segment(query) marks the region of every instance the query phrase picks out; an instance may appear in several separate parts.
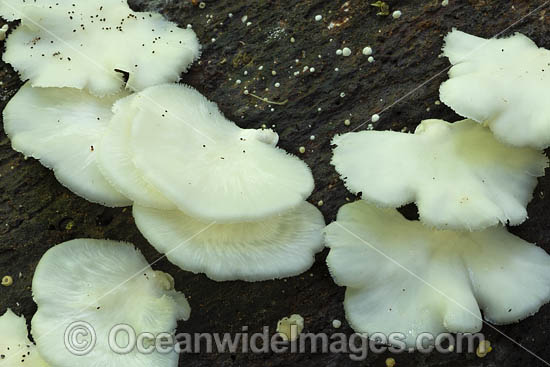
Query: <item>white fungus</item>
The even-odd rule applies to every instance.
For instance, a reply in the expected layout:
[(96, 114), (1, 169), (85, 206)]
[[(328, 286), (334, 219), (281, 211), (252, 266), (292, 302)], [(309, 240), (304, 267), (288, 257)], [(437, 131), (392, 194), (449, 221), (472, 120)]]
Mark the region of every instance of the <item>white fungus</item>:
[(8, 308), (6, 312), (0, 318), (0, 366), (5, 367), (49, 367), (38, 353), (35, 345), (28, 339), (27, 324), (24, 316), (17, 316)]
[(362, 54), (366, 56), (368, 56), (372, 55), (373, 51), (372, 48), (367, 46), (368, 47), (366, 47), (362, 50)]
[(343, 51), (341, 49), (337, 49), (336, 51), (336, 55), (340, 55), (339, 56), (343, 54)]
[[(241, 129), (222, 115), (215, 103), (209, 101), (194, 89), (183, 85), (161, 85), (130, 96), (134, 100), (124, 108), (119, 108), (118, 113), (128, 113), (128, 108), (136, 110), (126, 134), (117, 134), (118, 138), (128, 141), (114, 145), (131, 147), (127, 151), (128, 159), (120, 156), (119, 160), (131, 160), (130, 168), (136, 171), (135, 175), (150, 183), (180, 210), (199, 219), (221, 222), (237, 222), (261, 219), (284, 212), (302, 202), (313, 190), (313, 179), (310, 168), (299, 159), (276, 147), (278, 135), (271, 130)], [(110, 165), (121, 165), (107, 157), (100, 162), (110, 181), (117, 181), (116, 168), (104, 169)], [(162, 106), (148, 101), (163, 101)], [(124, 119), (112, 119), (124, 125)], [(130, 199), (140, 202), (137, 196)]]
[[(270, 218), (253, 211), (248, 212), (259, 218), (253, 222), (220, 224), (195, 218), (175, 209), (176, 205), (145, 177), (143, 170), (137, 167), (131, 137), (138, 114), (148, 121), (174, 119), (175, 127), (163, 126), (169, 136), (180, 130), (187, 138), (174, 137), (186, 145), (198, 138), (193, 145), (197, 152), (177, 154), (168, 152), (167, 157), (192, 157), (174, 165), (163, 159), (175, 169), (189, 173), (188, 178), (175, 175), (186, 183), (190, 178), (200, 184), (195, 188), (183, 184), (187, 189), (199, 190), (189, 195), (197, 198), (197, 205), (202, 205), (201, 195), (211, 195), (210, 189), (202, 183), (211, 180), (215, 195), (218, 187), (230, 188), (235, 179), (246, 184), (239, 176), (240, 165), (247, 172), (259, 170), (246, 164), (246, 158), (261, 158), (263, 149), (258, 144), (277, 151), (272, 145), (276, 143), (277, 137), (271, 130), (241, 130), (222, 117), (214, 103), (209, 102), (197, 92), (183, 86), (168, 85), (128, 97), (118, 102), (114, 109), (115, 115), (101, 145), (100, 166), (105, 175), (129, 197), (136, 202), (133, 212), (138, 228), (157, 250), (166, 254), (169, 260), (184, 269), (196, 272), (203, 272), (213, 279), (219, 280), (240, 279), (252, 281), (296, 275), (310, 267), (314, 260), (313, 255), (322, 248), (320, 232), (325, 223), (322, 216), (311, 204), (283, 200), (284, 211)], [(242, 217), (231, 212), (233, 206), (238, 206), (250, 198), (236, 190), (233, 195), (240, 204), (230, 204), (231, 198), (225, 191), (215, 201), (216, 215), (230, 217), (233, 222)], [(214, 155), (214, 164), (205, 163), (217, 177), (208, 179), (208, 170), (187, 169), (179, 166), (181, 162), (192, 165), (201, 160), (209, 160), (208, 155)], [(172, 101), (161, 106), (154, 106), (152, 111), (144, 111), (143, 104), (150, 99)], [(263, 184), (260, 176), (250, 177), (252, 189), (269, 189), (270, 184)], [(289, 187), (301, 183), (303, 176), (286, 184), (282, 176), (282, 186)], [(235, 152), (221, 145), (236, 139)], [(296, 167), (308, 181), (310, 174), (301, 163), (302, 168)], [(196, 130), (185, 121), (200, 122), (201, 132)], [(252, 192), (248, 190), (244, 194), (266, 197), (264, 191)], [(159, 146), (167, 147), (179, 144), (159, 143), (153, 149), (159, 154)], [(266, 161), (270, 164), (281, 160), (276, 154)], [(227, 160), (228, 165), (217, 166), (217, 162)], [(232, 138), (231, 129), (241, 133)], [(143, 144), (139, 143), (133, 146), (143, 150)], [(279, 172), (283, 176), (294, 170)], [(228, 183), (218, 186), (220, 179)], [(217, 174), (229, 168), (223, 176)], [(151, 92), (146, 98), (141, 94)], [(181, 189), (172, 185), (177, 192)]]
[[(127, 324), (139, 335), (145, 332), (154, 334), (175, 332), (178, 320), (188, 320), (191, 310), (185, 296), (174, 289), (174, 280), (169, 274), (152, 270), (143, 255), (130, 244), (105, 240), (77, 239), (57, 245), (46, 252), (37, 266), (32, 283), (32, 293), (38, 309), (32, 320), (32, 334), (42, 357), (53, 366), (65, 367), (81, 365), (116, 367), (152, 366), (159, 367), (175, 367), (178, 363), (178, 355), (175, 350), (165, 353), (153, 348), (152, 353), (142, 353), (135, 349), (126, 354), (116, 353), (108, 342), (107, 337), (114, 325)], [(90, 324), (94, 329), (98, 339), (95, 347), (87, 355), (75, 355), (63, 342), (67, 336), (65, 332), (76, 322)], [(125, 347), (128, 343), (126, 333), (122, 332), (115, 335), (116, 345)]]
[(277, 82), (274, 84), (275, 88), (278, 88), (282, 85), (278, 82)]
[(345, 57), (347, 57), (351, 55), (352, 53), (350, 48), (346, 47), (342, 50), (342, 55)]
[(315, 21), (321, 21), (323, 19), (322, 15), (316, 15), (315, 17)]
[(337, 329), (341, 327), (342, 323), (340, 320), (336, 319), (335, 318), (332, 322), (332, 326)]
[(399, 10), (397, 10), (392, 13), (392, 17), (395, 19), (399, 19), (402, 15), (402, 12)]
[(383, 207), (398, 207), (414, 201), (417, 205), (421, 221), (430, 226), (443, 229), (478, 230), (501, 223), (515, 225), (522, 223), (527, 217), (526, 205), (532, 199), (532, 192), (537, 183), (537, 177), (543, 176), (549, 160), (539, 151), (528, 148), (519, 148), (503, 144), (494, 137), (490, 130), (468, 119), (450, 124), (441, 120), (426, 120), (419, 125), (414, 134), (386, 131), (365, 131), (338, 136), (333, 139), (335, 147), (332, 163), (345, 181), (346, 187), (353, 193), (362, 192), (362, 198)]
[(200, 47), (197, 37), (191, 29), (181, 29), (175, 24), (164, 19), (160, 14), (133, 12), (124, 1), (105, 2), (100, 0), (43, 2), (26, 5), (24, 0), (4, 0), (0, 6), (0, 15), (8, 19), (19, 18), (19, 11), (25, 14), (19, 26), (8, 37), (3, 60), (11, 64), (19, 73), (22, 79), (29, 79), (33, 87), (70, 87), (87, 90), (98, 96), (113, 94), (121, 90), (125, 84), (124, 74), (128, 74), (127, 89), (138, 91), (150, 86), (179, 80), (180, 73), (187, 70), (191, 63), (200, 56)]
[(441, 4), (444, 8), (445, 7), (449, 5), (449, 0), (443, 0)]
[(500, 140), (516, 146), (529, 146), (541, 149), (550, 146), (550, 106), (547, 102), (550, 98), (550, 50), (539, 48), (533, 41), (518, 32), (513, 37), (488, 40), (454, 30), (446, 36), (443, 53), (453, 65), (449, 72), (450, 79), (440, 86), (440, 100), (461, 115), (487, 125)]
[(100, 141), (113, 115), (111, 111), (112, 105), (118, 98), (125, 97), (127, 92), (103, 98), (95, 97), (87, 92), (72, 88), (32, 88), (30, 83), (26, 83), (11, 100), (3, 112), (5, 130), (11, 141), (13, 149), (25, 155), (39, 160), (45, 166), (53, 170), (59, 182), (74, 192), (90, 201), (108, 206), (126, 206), (131, 204), (130, 200), (120, 193), (103, 177), (96, 163)]
[(370, 63), (374, 63), (375, 60), (373, 56), (371, 56), (368, 58), (368, 62)]
[[(514, 323), (533, 314), (550, 299), (550, 256), (543, 250), (511, 234), (502, 225), (478, 232), (435, 231), (416, 221), (409, 221), (394, 209), (381, 209), (362, 200), (353, 203), (344, 205), (338, 212), (337, 221), (327, 226), (325, 240), (330, 250), (327, 260), (330, 273), (338, 285), (347, 287), (344, 304), (347, 319), (354, 330), (359, 333), (380, 332), (386, 334), (400, 332), (407, 336), (406, 345), (414, 348), (417, 335), (421, 333), (436, 335), (446, 332), (479, 332), (483, 323), (480, 308), (486, 321), (496, 324)], [(438, 205), (445, 204), (439, 199)]]
[(136, 224), (143, 235), (158, 251), (165, 254), (169, 261), (183, 269), (197, 273), (204, 273), (210, 278), (218, 281), (233, 280), (258, 281), (298, 275), (310, 268), (314, 261), (314, 255), (323, 248), (321, 232), (324, 226), (323, 216), (313, 205), (304, 202), (297, 207), (285, 213), (258, 221), (227, 224), (218, 224), (193, 218), (180, 211), (166, 211), (135, 206), (133, 212)]
[(380, 120), (380, 116), (377, 114), (373, 114), (371, 118), (371, 121), (374, 123), (378, 122)]

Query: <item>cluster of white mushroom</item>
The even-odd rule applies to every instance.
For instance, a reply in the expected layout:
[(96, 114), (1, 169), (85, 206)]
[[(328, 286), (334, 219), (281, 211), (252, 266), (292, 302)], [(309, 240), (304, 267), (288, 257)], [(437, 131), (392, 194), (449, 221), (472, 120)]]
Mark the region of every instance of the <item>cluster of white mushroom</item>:
[[(362, 195), (363, 200), (341, 207), (336, 221), (326, 228), (326, 243), (330, 250), (327, 262), (336, 283), (347, 288), (344, 304), (350, 325), (358, 332), (403, 332), (409, 347), (414, 347), (419, 333), (478, 332), (482, 326), (481, 308), (487, 321), (497, 324), (516, 322), (533, 314), (550, 299), (550, 256), (543, 250), (507, 232), (505, 225), (519, 225), (527, 218), (527, 205), (537, 184), (537, 178), (544, 175), (549, 162), (541, 149), (550, 146), (550, 114), (546, 112), (549, 93), (550, 51), (539, 48), (525, 36), (518, 34), (510, 38), (486, 40), (454, 30), (446, 38), (443, 52), (451, 60), (450, 79), (441, 86), (441, 100), (468, 119), (453, 123), (437, 120), (423, 121), (413, 134), (384, 131), (362, 131), (335, 137), (333, 163), (350, 191)], [(420, 221), (409, 221), (393, 208), (414, 202), (418, 206)]]
[[(0, 2), (0, 15), (8, 20), (21, 19), (21, 24), (9, 35), (3, 59), (14, 67), (27, 82), (10, 102), (4, 111), (4, 127), (16, 150), (38, 159), (46, 166), (53, 169), (60, 182), (78, 194), (93, 201), (113, 206), (128, 205), (132, 202), (116, 191), (102, 175), (97, 166), (97, 148), (112, 116), (111, 108), (115, 101), (137, 91), (162, 83), (178, 81), (179, 77), (201, 53), (198, 40), (193, 31), (181, 29), (158, 14), (133, 12), (124, 1), (42, 1), (9, 0)], [(122, 366), (150, 365), (159, 366), (177, 366), (177, 353), (134, 353), (119, 355), (112, 351), (105, 337), (113, 326), (124, 322), (138, 332), (174, 333), (177, 321), (189, 318), (190, 308), (184, 295), (174, 290), (174, 282), (170, 275), (152, 270), (145, 259), (132, 245), (107, 241), (75, 240), (57, 246), (46, 253), (37, 267), (33, 281), (33, 297), (39, 308), (32, 322), (32, 333), (37, 346), (28, 341), (25, 318), (18, 318), (10, 311), (0, 318), (1, 333), (0, 362), (3, 366), (73, 366), (83, 362), (87, 365)], [(66, 332), (72, 324), (84, 321), (103, 336), (89, 353), (81, 357), (69, 348)], [(83, 336), (76, 327), (76, 338)]]
[[(239, 280), (255, 281), (297, 275), (308, 269), (314, 263), (314, 254), (323, 248), (322, 231), (324, 220), (319, 210), (304, 200), (312, 193), (314, 185), (312, 173), (304, 162), (276, 147), (278, 135), (271, 130), (241, 129), (222, 115), (216, 105), (191, 88), (179, 85), (161, 85), (130, 96), (116, 103), (114, 116), (99, 148), (99, 167), (109, 182), (118, 190), (134, 202), (133, 211), (137, 226), (152, 245), (172, 262), (185, 270), (204, 273), (214, 280)], [(149, 101), (164, 101), (160, 105)]]
[(154, 349), (142, 354), (137, 347), (125, 353), (116, 352), (115, 347), (125, 348), (133, 346), (128, 332), (112, 332), (117, 325), (130, 326), (135, 334), (145, 336), (140, 345), (143, 349), (162, 342), (165, 347), (175, 344), (174, 335), (178, 320), (188, 320), (191, 309), (184, 295), (174, 290), (174, 280), (169, 274), (152, 270), (143, 255), (130, 244), (103, 240), (78, 239), (55, 246), (42, 257), (35, 271), (32, 287), (34, 300), (39, 307), (32, 320), (32, 333), (36, 346), (28, 340), (26, 323), (23, 317), (17, 317), (10, 311), (0, 318), (0, 365), (8, 367), (24, 366), (37, 367), (70, 367), (78, 365), (91, 366), (146, 366), (169, 367), (177, 366), (179, 356), (174, 348), (168, 349), (165, 354), (161, 349)]
[[(192, 29), (181, 29), (158, 14), (133, 12), (124, 0), (75, 1), (71, 0), (8, 0), (0, 2), (0, 15), (8, 20), (21, 19), (21, 24), (8, 37), (3, 58), (13, 66), (27, 82), (12, 99), (3, 112), (4, 126), (14, 149), (52, 169), (60, 182), (72, 191), (90, 201), (113, 207), (132, 205), (137, 225), (148, 240), (171, 261), (185, 270), (204, 273), (214, 280), (239, 279), (253, 281), (296, 275), (308, 269), (314, 261), (314, 254), (322, 249), (323, 215), (305, 200), (315, 187), (311, 171), (304, 162), (276, 147), (278, 135), (271, 130), (242, 129), (224, 117), (217, 106), (192, 88), (174, 83), (200, 54), (200, 45)], [(119, 356), (110, 349), (104, 337), (89, 354), (78, 360), (60, 341), (72, 321), (86, 320), (103, 338), (115, 324), (127, 323), (137, 332), (157, 333), (175, 331), (176, 320), (188, 319), (190, 309), (183, 295), (175, 291), (173, 279), (167, 274), (152, 271), (143, 257), (129, 244), (81, 239), (55, 246), (40, 260), (33, 282), (33, 296), (39, 308), (32, 322), (33, 335), (42, 356), (51, 365), (62, 367), (79, 364), (110, 366), (177, 366), (177, 354), (135, 353)], [(9, 313), (0, 320), (10, 324), (7, 333), (22, 336), (13, 342), (23, 344), (27, 335)], [(18, 363), (19, 348), (7, 354), (11, 362)], [(42, 366), (46, 363), (37, 359), (31, 366)]]
[[(21, 17), (23, 22), (8, 38), (4, 58), (18, 70), (23, 78), (30, 79), (13, 98), (4, 111), (4, 126), (15, 150), (38, 159), (46, 166), (53, 169), (59, 181), (75, 193), (93, 202), (109, 206), (135, 205), (133, 212), (139, 228), (152, 245), (183, 269), (203, 273), (216, 280), (240, 279), (254, 281), (296, 275), (308, 269), (323, 246), (321, 231), (325, 224), (321, 213), (305, 200), (312, 192), (314, 185), (311, 171), (304, 162), (276, 147), (278, 135), (271, 130), (241, 129), (222, 115), (217, 106), (192, 88), (173, 83), (199, 54), (199, 44), (192, 29), (181, 29), (156, 14), (132, 12), (125, 1), (94, 1), (83, 3), (38, 1), (30, 6), (22, 0), (11, 0), (12, 13), (0, 7), (0, 14), (10, 19)], [(126, 84), (118, 71), (127, 76)]]
[[(306, 200), (315, 186), (311, 172), (304, 162), (276, 147), (279, 135), (268, 129), (243, 129), (225, 118), (214, 103), (190, 87), (174, 84), (200, 53), (200, 46), (192, 29), (181, 29), (157, 14), (132, 12), (125, 0), (72, 1), (68, 0), (7, 0), (0, 2), (0, 15), (8, 20), (21, 19), (21, 23), (8, 39), (4, 56), (27, 82), (4, 109), (4, 127), (15, 149), (53, 169), (58, 180), (69, 189), (92, 202), (114, 207), (132, 205), (136, 224), (152, 245), (178, 267), (216, 279), (256, 281), (296, 275), (308, 269), (322, 246), (323, 215)], [(336, 136), (333, 163), (352, 193), (361, 193), (363, 200), (341, 207), (336, 221), (324, 229), (330, 253), (326, 261), (337, 284), (347, 287), (345, 305), (349, 321), (357, 332), (404, 332), (407, 344), (414, 347), (419, 332), (476, 332), (482, 328), (481, 308), (487, 321), (500, 324), (522, 320), (550, 300), (550, 255), (506, 231), (505, 225), (520, 225), (527, 217), (526, 207), (549, 162), (541, 149), (550, 146), (550, 113), (545, 113), (550, 71), (550, 51), (538, 48), (523, 35), (489, 41), (453, 30), (447, 37), (444, 52), (451, 62), (450, 79), (441, 86), (441, 100), (469, 119), (453, 123), (437, 120), (423, 121), (413, 134), (367, 131)], [(39, 308), (31, 323), (37, 350), (27, 337), (25, 321), (9, 311), (0, 318), (0, 348), (3, 358), (33, 366), (73, 366), (77, 364), (109, 366), (176, 366), (178, 354), (143, 353), (115, 354), (104, 338), (86, 356), (77, 356), (60, 343), (69, 324), (85, 320), (102, 335), (121, 322), (132, 326), (137, 334), (175, 331), (177, 321), (189, 318), (190, 308), (183, 294), (175, 291), (172, 276), (152, 270), (142, 255), (130, 244), (84, 239), (66, 242), (49, 250), (40, 261), (33, 280), (33, 296)], [(408, 221), (393, 208), (416, 202), (421, 221)]]

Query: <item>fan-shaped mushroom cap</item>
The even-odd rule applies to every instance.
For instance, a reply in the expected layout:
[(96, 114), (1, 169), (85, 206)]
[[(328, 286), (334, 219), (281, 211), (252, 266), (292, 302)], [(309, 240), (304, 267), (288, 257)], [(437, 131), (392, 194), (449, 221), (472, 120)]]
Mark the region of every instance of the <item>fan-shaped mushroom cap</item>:
[[(274, 146), (278, 140), (277, 134), (270, 130), (241, 129), (222, 115), (215, 103), (209, 101), (194, 89), (180, 85), (165, 85), (150, 88), (136, 95), (132, 104), (138, 111), (132, 120), (128, 145), (132, 161), (142, 177), (186, 214), (206, 221), (231, 222), (255, 221), (285, 212), (301, 203), (312, 192), (314, 184), (311, 170), (299, 159)], [(104, 159), (101, 163), (105, 173), (113, 181), (118, 180), (115, 176), (121, 165), (114, 160)], [(123, 148), (128, 143), (122, 142), (124, 133), (115, 126), (109, 133), (117, 136), (106, 137), (120, 142), (108, 144)], [(112, 122), (119, 123), (124, 130), (124, 118)], [(120, 154), (120, 160), (128, 161), (124, 154)], [(118, 108), (119, 113), (125, 113), (126, 108)]]
[(21, 6), (22, 0), (9, 0), (0, 10), (6, 18), (22, 17), (21, 25), (8, 37), (3, 60), (13, 65), (23, 79), (29, 79), (34, 87), (61, 87), (86, 88), (96, 95), (102, 96), (119, 92), (125, 83), (123, 73), (129, 73), (127, 88), (137, 91), (153, 85), (178, 81), (180, 76), (199, 55), (200, 45), (193, 30), (178, 28), (176, 24), (165, 20), (160, 14), (132, 12), (124, 0), (108, 0), (64, 1), (37, 3)]
[(387, 131), (366, 131), (341, 135), (334, 138), (333, 142), (336, 146), (332, 162), (352, 193), (362, 193), (362, 198), (384, 207), (397, 207), (416, 201), (421, 219), (425, 224), (439, 228), (479, 230), (499, 223), (519, 224), (527, 218), (526, 204), (530, 201), (539, 176), (543, 176), (549, 161), (543, 153), (529, 148), (511, 147), (496, 140), (489, 130), (471, 120), (465, 120), (451, 124), (441, 120), (426, 120), (419, 125), (414, 135)]
[(9, 308), (4, 315), (0, 317), (0, 356), (0, 366), (5, 367), (49, 367), (38, 353), (34, 344), (29, 341), (27, 334), (26, 320), (23, 316), (17, 317)]
[(239, 279), (249, 281), (257, 281), (298, 275), (308, 269), (314, 263), (314, 255), (322, 249), (322, 232), (324, 221), (322, 214), (311, 204), (305, 202), (295, 209), (285, 214), (276, 216), (257, 222), (222, 224), (204, 222), (186, 215), (179, 211), (165, 211), (147, 208), (134, 205), (133, 214), (139, 230), (159, 252), (164, 253), (171, 262), (183, 269), (197, 273), (204, 273), (210, 278), (218, 281)]
[(486, 123), (500, 140), (516, 146), (529, 146), (541, 149), (550, 145), (550, 108), (548, 104), (550, 97), (550, 51), (543, 48), (538, 48), (535, 43), (525, 36), (518, 33), (508, 38), (487, 40), (454, 30), (446, 36), (442, 54), (448, 58), (453, 66), (449, 73), (450, 79), (442, 84), (440, 90), (440, 99), (459, 114), (476, 121)]
[(109, 126), (101, 141), (98, 152), (98, 164), (101, 171), (107, 180), (120, 192), (137, 204), (142, 206), (163, 209), (175, 209), (175, 205), (171, 202), (161, 193), (157, 189), (144, 179), (141, 173), (135, 166), (133, 160), (133, 156), (129, 140), (131, 125), (137, 110), (131, 107), (134, 100), (134, 94), (117, 102), (113, 108), (114, 117), (110, 121)]
[(98, 145), (112, 116), (111, 107), (116, 100), (128, 94), (124, 93), (109, 97), (98, 98), (86, 92), (71, 88), (32, 88), (28, 82), (19, 91), (8, 104), (3, 112), (4, 120), (4, 129), (11, 140), (13, 149), (23, 154), (40, 160), (43, 165), (54, 170), (57, 179), (70, 190), (90, 201), (109, 206), (122, 206), (131, 205), (130, 201), (116, 190), (108, 183), (99, 170), (96, 163)]
[(414, 346), (416, 335), (427, 331), (433, 335), (443, 332), (475, 332), (481, 330), (482, 322), (479, 307), (483, 310), (485, 319), (497, 325), (516, 322), (537, 312), (539, 308), (550, 300), (550, 256), (543, 250), (507, 232), (505, 228), (498, 226), (479, 232), (459, 232), (430, 230), (419, 222), (406, 220), (395, 209), (380, 209), (361, 200), (354, 203), (345, 205), (339, 211), (337, 220), (326, 228), (326, 244), (331, 249), (326, 261), (337, 284), (347, 287), (344, 304), (347, 318), (356, 332), (405, 333), (408, 346)]
[[(127, 354), (118, 354), (110, 347), (108, 337), (112, 328), (120, 324), (130, 325), (138, 335), (145, 332), (157, 335), (161, 333), (172, 333), (177, 325), (176, 320), (187, 319), (190, 313), (190, 308), (183, 294), (173, 290), (173, 279), (166, 273), (152, 270), (141, 253), (130, 244), (104, 240), (79, 239), (63, 243), (49, 250), (39, 262), (33, 280), (33, 297), (39, 308), (32, 321), (32, 332), (42, 357), (55, 367), (73, 367), (79, 365), (123, 367), (150, 366), (177, 366), (178, 356), (175, 352), (164, 354), (156, 351), (150, 354), (142, 353), (134, 350)], [(74, 322), (86, 322), (95, 330), (96, 344), (86, 355), (73, 355), (63, 342), (65, 333)], [(117, 346), (126, 346), (123, 339), (128, 336), (125, 332), (116, 335)]]

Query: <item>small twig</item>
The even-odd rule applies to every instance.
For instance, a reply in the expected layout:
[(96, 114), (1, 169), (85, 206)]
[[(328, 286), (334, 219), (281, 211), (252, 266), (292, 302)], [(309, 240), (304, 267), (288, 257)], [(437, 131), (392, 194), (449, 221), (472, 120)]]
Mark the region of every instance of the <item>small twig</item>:
[(285, 105), (287, 104), (289, 100), (287, 99), (282, 102), (269, 101), (267, 97), (263, 98), (254, 94), (249, 92), (247, 95), (251, 96), (261, 101), (269, 104), (280, 105)]

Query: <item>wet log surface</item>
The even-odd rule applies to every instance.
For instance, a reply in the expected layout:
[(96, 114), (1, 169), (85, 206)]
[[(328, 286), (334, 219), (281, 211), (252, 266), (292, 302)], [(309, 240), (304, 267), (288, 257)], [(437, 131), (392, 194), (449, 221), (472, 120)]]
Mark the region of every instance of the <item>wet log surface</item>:
[[(336, 134), (365, 129), (372, 113), (381, 113), (381, 120), (373, 126), (378, 130), (413, 130), (422, 119), (439, 118), (454, 121), (460, 119), (449, 108), (437, 102), (439, 84), (446, 79), (447, 60), (439, 57), (443, 36), (454, 27), (484, 37), (521, 31), (540, 45), (550, 49), (550, 6), (537, 9), (545, 1), (495, 0), (451, 0), (446, 8), (437, 1), (405, 0), (388, 2), (392, 10), (399, 9), (403, 15), (398, 21), (389, 16), (378, 16), (369, 1), (260, 1), (241, 0), (207, 1), (204, 9), (186, 0), (129, 0), (134, 9), (158, 11), (181, 26), (192, 25), (203, 45), (202, 57), (182, 79), (218, 104), (225, 115), (243, 128), (258, 128), (265, 123), (279, 133), (281, 147), (300, 156), (313, 168), (317, 188), (309, 200), (313, 203), (325, 202), (320, 208), (328, 223), (334, 220), (339, 207), (354, 198), (345, 188), (330, 163), (331, 151), (330, 140)], [(137, 231), (129, 208), (112, 209), (89, 203), (73, 194), (57, 182), (52, 172), (11, 149), (9, 140), (2, 130), (0, 137), (0, 275), (12, 275), (15, 281), (12, 287), (0, 287), (0, 314), (8, 307), (30, 319), (36, 310), (31, 293), (31, 280), (38, 261), (47, 250), (60, 242), (85, 237), (130, 241), (135, 244), (151, 263), (161, 257)], [(239, 333), (246, 324), (249, 333), (259, 332), (267, 325), (274, 332), (278, 319), (296, 312), (305, 318), (305, 333), (352, 333), (343, 313), (344, 288), (334, 285), (325, 264), (326, 250), (318, 255), (315, 265), (303, 275), (283, 280), (253, 283), (239, 282), (215, 282), (204, 276), (185, 272), (162, 258), (154, 267), (174, 275), (178, 289), (188, 295), (192, 308), (192, 319), (179, 325), (178, 332)], [(543, 366), (542, 362), (528, 351), (550, 361), (547, 331), (550, 325), (550, 308), (547, 304), (537, 314), (519, 323), (495, 328), (485, 324), (483, 331), (494, 350), (482, 360), (474, 354), (406, 353), (392, 356), (399, 366)], [(180, 366), (384, 366), (388, 353), (377, 355), (370, 353), (365, 361), (355, 363), (345, 354), (281, 354), (206, 353), (182, 355)], [(549, 192), (550, 180), (548, 176), (541, 179), (529, 208), (530, 220), (510, 230), (550, 252)], [(0, 63), (0, 102), (2, 109), (22, 84), (9, 65)], [(259, 96), (274, 101), (289, 101), (283, 105), (270, 105), (242, 92), (245, 86)], [(371, 65), (360, 51), (366, 46), (373, 47), (375, 60)], [(350, 57), (337, 56), (335, 50), (347, 46), (353, 51)], [(343, 326), (337, 330), (332, 327), (332, 319), (342, 320)], [(306, 66), (315, 68), (315, 72), (302, 72)], [(305, 154), (297, 153), (300, 146), (307, 148)], [(323, 15), (322, 21), (314, 21), (317, 14)]]

